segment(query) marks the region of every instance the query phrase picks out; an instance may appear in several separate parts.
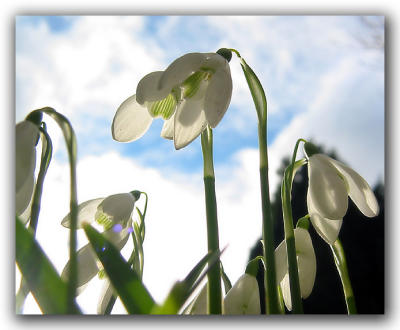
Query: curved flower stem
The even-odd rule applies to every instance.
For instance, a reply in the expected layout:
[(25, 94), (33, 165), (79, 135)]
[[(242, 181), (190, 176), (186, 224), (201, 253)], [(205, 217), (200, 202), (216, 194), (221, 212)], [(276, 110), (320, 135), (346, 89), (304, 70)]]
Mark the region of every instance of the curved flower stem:
[[(32, 230), (34, 238), (36, 233), (40, 208), (42, 192), (44, 180), (47, 170), (51, 160), (52, 154), (52, 144), (50, 136), (46, 133), (46, 126), (43, 121), (43, 127), (40, 127), (42, 146), (42, 150), (40, 167), (37, 180), (35, 187), (31, 209), (30, 222), (29, 226)], [(30, 291), (26, 281), (22, 277), (19, 289), (16, 296), (16, 313), (18, 314), (22, 313), (23, 306), (26, 298)]]
[(62, 132), (65, 140), (69, 159), (70, 169), (70, 212), (71, 218), (69, 244), (70, 270), (68, 278), (68, 286), (67, 303), (69, 307), (69, 313), (72, 314), (76, 313), (75, 301), (77, 282), (77, 256), (76, 252), (77, 244), (77, 236), (76, 232), (77, 226), (77, 216), (78, 212), (77, 193), (76, 170), (77, 145), (76, 141), (76, 137), (72, 127), (69, 121), (66, 117), (50, 107), (45, 107), (34, 111), (31, 113), (44, 113), (51, 117), (56, 121)]
[(338, 272), (340, 276), (343, 288), (348, 314), (357, 314), (357, 311), (353, 292), (349, 275), (347, 267), (347, 264), (343, 247), (339, 239), (337, 239), (334, 243), (330, 245), (331, 250), (334, 257), (335, 262)]
[(291, 204), (291, 193), (293, 176), (296, 156), (299, 144), (301, 141), (306, 142), (302, 139), (299, 139), (296, 143), (292, 157), (291, 164), (286, 168), (281, 189), (282, 206), (284, 225), (285, 240), (287, 245), (288, 267), (290, 284), (290, 288), (292, 304), (292, 309), (293, 313), (299, 314), (303, 313), (303, 309), (302, 304), (297, 261), (295, 242), (293, 220)]
[[(219, 236), (218, 231), (217, 208), (215, 189), (215, 179), (213, 163), (213, 142), (212, 129), (209, 126), (201, 135), (201, 141), (204, 164), (204, 176), (205, 196), (206, 210), (207, 228), (208, 250), (209, 253), (219, 252)], [(222, 299), (221, 286), (221, 278), (220, 263), (219, 256), (215, 263), (215, 266), (211, 268), (207, 275), (208, 277), (208, 296), (208, 314), (222, 314), (222, 308), (221, 303)]]

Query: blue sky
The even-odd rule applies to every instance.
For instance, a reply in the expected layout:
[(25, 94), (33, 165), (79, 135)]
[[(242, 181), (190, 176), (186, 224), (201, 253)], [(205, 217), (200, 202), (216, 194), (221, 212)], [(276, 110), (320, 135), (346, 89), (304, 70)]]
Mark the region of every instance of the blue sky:
[[(78, 178), (80, 201), (109, 194), (138, 189), (146, 190), (154, 201), (150, 209), (146, 252), (145, 282), (157, 288), (160, 300), (173, 281), (182, 277), (196, 259), (203, 255), (204, 249), (192, 245), (204, 246), (202, 172), (201, 149), (199, 139), (180, 151), (175, 151), (172, 142), (159, 137), (163, 121), (157, 120), (140, 140), (127, 144), (112, 141), (110, 127), (116, 109), (123, 101), (134, 93), (139, 80), (147, 73), (165, 69), (172, 60), (188, 52), (211, 52), (223, 47), (236, 48), (260, 78), (266, 92), (269, 106), (268, 127), (271, 191), (275, 190), (278, 181), (275, 173), (283, 156), (290, 155), (297, 139), (301, 137), (313, 140), (337, 151), (343, 160), (364, 176), (371, 185), (384, 178), (384, 84), (383, 17), (327, 16), (105, 16), (41, 17), (17, 16), (16, 21), (16, 120), (20, 122), (30, 110), (51, 105), (69, 118), (77, 134), (79, 159)], [(234, 280), (243, 272), (249, 249), (260, 235), (260, 209), (258, 188), (257, 119), (253, 104), (237, 58), (233, 57), (230, 63), (234, 87), (231, 104), (222, 121), (214, 131), (214, 143), (218, 205), (222, 243), (229, 243), (224, 266)], [(47, 119), (56, 151), (45, 186), (42, 216), (47, 230), (61, 230), (49, 218), (62, 219), (68, 209), (66, 154), (58, 128)], [(161, 265), (152, 260), (161, 256), (156, 244), (163, 244), (162, 258), (169, 262), (164, 285), (151, 276), (151, 271)], [(57, 255), (51, 248), (51, 240), (46, 242), (46, 232), (43, 228), (43, 244), (61, 271), (67, 254)], [(172, 228), (175, 234), (172, 241), (166, 231)], [(177, 256), (179, 263), (168, 258), (172, 255)], [(183, 245), (187, 254), (180, 251)]]

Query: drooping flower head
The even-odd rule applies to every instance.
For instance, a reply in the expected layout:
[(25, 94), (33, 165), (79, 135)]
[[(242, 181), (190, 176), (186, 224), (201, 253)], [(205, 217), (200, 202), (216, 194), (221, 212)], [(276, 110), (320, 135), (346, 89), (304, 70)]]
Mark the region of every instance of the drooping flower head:
[(145, 134), (154, 118), (160, 117), (165, 120), (161, 133), (162, 137), (174, 140), (175, 149), (181, 149), (197, 138), (207, 126), (215, 128), (223, 117), (229, 105), (232, 93), (232, 81), (228, 62), (230, 51), (226, 52), (219, 51), (215, 53), (189, 53), (172, 62), (165, 71), (158, 71), (150, 73), (141, 79), (136, 90), (136, 94), (130, 97), (121, 104), (117, 111), (112, 124), (112, 137), (119, 142), (130, 142), (138, 139)]
[[(120, 251), (125, 245), (129, 237), (131, 230), (132, 221), (131, 217), (135, 203), (138, 198), (138, 194), (135, 190), (134, 192), (111, 195), (105, 198), (100, 198), (94, 199), (81, 203), (78, 207), (78, 216), (77, 229), (82, 228), (84, 223), (89, 223), (96, 222), (104, 228), (104, 237), (110, 241)], [(87, 244), (77, 251), (78, 274), (77, 293), (81, 293), (87, 283), (101, 271), (102, 267), (91, 245)], [(69, 229), (70, 226), (70, 213), (62, 220), (61, 224)], [(65, 279), (68, 278), (69, 270), (69, 261), (64, 268), (61, 277)], [(109, 294), (110, 289), (106, 288), (102, 293)], [(111, 284), (107, 281), (108, 285)]]
[(316, 151), (314, 146), (307, 142), (304, 147), (308, 158), (308, 167), (309, 185), (307, 195), (307, 204), (312, 224), (323, 239), (331, 244), (337, 239), (344, 215), (346, 214), (348, 206), (348, 196), (352, 199), (355, 204), (364, 215), (368, 217), (376, 217), (379, 213), (379, 207), (375, 196), (367, 182), (356, 172), (344, 164)]

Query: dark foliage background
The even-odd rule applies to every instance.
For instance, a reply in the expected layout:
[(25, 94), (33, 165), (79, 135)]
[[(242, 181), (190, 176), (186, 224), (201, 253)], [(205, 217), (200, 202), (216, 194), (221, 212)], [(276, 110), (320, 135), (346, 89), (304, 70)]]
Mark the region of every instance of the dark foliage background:
[[(380, 207), (380, 214), (374, 218), (366, 218), (349, 198), (349, 210), (345, 216), (339, 236), (346, 254), (349, 273), (354, 293), (358, 314), (384, 314), (384, 185), (379, 183), (373, 189)], [(341, 283), (330, 248), (315, 231), (311, 224), (309, 232), (310, 232), (317, 259), (317, 270), (315, 284), (311, 295), (303, 301), (304, 313), (309, 314), (347, 314), (346, 306)], [(293, 217), (294, 221), (307, 214), (306, 199), (308, 184), (307, 166), (303, 166), (297, 173), (293, 183), (292, 200)], [(284, 239), (283, 224), (281, 206), (280, 185), (271, 197), (275, 234), (275, 247)], [(257, 278), (259, 283), (262, 308), (264, 311), (263, 271), (260, 266)], [(262, 255), (262, 247), (259, 239), (251, 251), (249, 259)], [(279, 173), (282, 179), (284, 170), (289, 163), (289, 158), (285, 158), (282, 163)], [(323, 152), (333, 158), (340, 160), (334, 152)]]

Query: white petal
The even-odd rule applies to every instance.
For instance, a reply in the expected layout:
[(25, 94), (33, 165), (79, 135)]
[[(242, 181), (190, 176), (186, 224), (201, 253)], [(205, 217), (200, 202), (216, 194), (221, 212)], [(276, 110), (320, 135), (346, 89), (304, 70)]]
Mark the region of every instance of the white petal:
[(107, 216), (114, 223), (125, 224), (130, 218), (134, 207), (135, 199), (130, 193), (123, 193), (111, 195), (106, 198), (98, 205), (97, 210), (95, 217), (96, 219), (103, 214)]
[(275, 255), (276, 275), (277, 283), (281, 282), (288, 271), (287, 250), (286, 246), (286, 242), (284, 239), (278, 246), (275, 250)]
[(333, 244), (337, 240), (343, 220), (341, 219), (336, 220), (328, 219), (322, 217), (316, 212), (314, 207), (310, 198), (310, 194), (307, 192), (307, 202), (308, 212), (310, 216), (311, 222), (319, 235), (329, 244)]
[(373, 192), (367, 182), (356, 172), (347, 166), (342, 163), (335, 160), (329, 158), (331, 162), (338, 170), (344, 177), (348, 185), (348, 192), (350, 197), (364, 215), (368, 217), (376, 217), (379, 213), (379, 206), (375, 196)]
[(237, 281), (227, 294), (224, 300), (224, 314), (233, 315), (256, 314), (261, 314), (260, 305), (259, 290), (257, 281), (255, 277), (247, 274), (243, 274)]
[(304, 229), (300, 228), (295, 228), (295, 234), (297, 257), (299, 273), (299, 277), (301, 294), (302, 298), (307, 298), (311, 293), (314, 285), (316, 273), (316, 258), (311, 238), (308, 231)]
[(173, 140), (174, 134), (174, 128), (175, 114), (173, 114), (170, 119), (169, 119), (165, 121), (164, 122), (161, 132), (161, 137), (165, 138), (166, 139)]
[(192, 98), (183, 100), (179, 106), (175, 115), (174, 130), (174, 143), (177, 150), (184, 147), (190, 143), (199, 136), (201, 132), (205, 129), (207, 124), (204, 111), (203, 110), (203, 100), (201, 99), (196, 100)]
[(103, 233), (104, 237), (110, 241), (118, 250), (120, 250), (124, 247), (126, 243), (129, 238), (129, 234), (132, 230), (131, 225), (132, 223), (130, 219), (125, 227), (120, 228), (117, 223), (117, 225), (113, 226), (112, 228), (108, 230)]
[[(95, 216), (97, 209), (98, 205), (105, 199), (103, 198), (96, 198), (98, 199), (94, 199), (86, 201), (78, 205), (78, 215), (77, 228), (82, 228), (83, 223), (91, 223), (95, 220)], [(70, 214), (68, 214), (68, 215), (64, 217), (61, 223), (64, 227), (69, 228), (71, 219), (70, 218)]]
[(204, 108), (206, 115), (207, 120), (209, 124), (212, 128), (216, 127), (224, 115), (229, 105), (231, 99), (232, 93), (232, 82), (230, 70), (228, 64), (226, 64), (225, 68), (218, 70), (213, 74), (211, 79), (209, 83), (204, 102)]
[(138, 139), (143, 136), (150, 126), (153, 120), (148, 111), (146, 107), (140, 105), (136, 100), (136, 96), (134, 95), (123, 102), (118, 109), (114, 117), (112, 125), (112, 136), (114, 140), (121, 142), (129, 142), (134, 141)]
[(145, 102), (151, 102), (161, 100), (165, 98), (172, 90), (167, 88), (158, 89), (160, 79), (164, 72), (162, 71), (157, 71), (148, 74), (141, 79), (138, 84), (136, 91), (136, 99), (139, 104), (144, 105)]
[(100, 296), (99, 301), (97, 307), (97, 313), (101, 315), (104, 315), (108, 304), (111, 298), (114, 293), (114, 290), (108, 278), (105, 278), (104, 281), (103, 287)]
[(170, 91), (176, 86), (181, 85), (190, 75), (199, 70), (202, 66), (204, 62), (210, 55), (206, 53), (189, 53), (179, 58), (172, 62), (164, 72), (160, 79), (159, 83), (158, 88), (162, 90), (167, 89)]
[(316, 211), (323, 217), (334, 220), (343, 218), (343, 217), (347, 211), (348, 205), (348, 195), (345, 183), (339, 175), (337, 170), (332, 164), (319, 154), (315, 154), (309, 158), (308, 168), (309, 184), (309, 193)]
[(282, 281), (280, 283), (283, 299), (286, 307), (290, 312), (292, 309), (291, 294), (290, 287), (289, 274), (287, 273), (284, 277)]
[[(87, 244), (77, 251), (77, 263), (78, 269), (77, 276), (78, 274), (77, 283), (78, 287), (82, 286), (91, 280), (95, 276), (96, 276), (99, 270), (97, 258), (90, 244)], [(67, 280), (69, 275), (69, 268), (70, 262), (68, 261), (62, 272), (61, 277), (65, 280)]]
[(22, 121), (16, 125), (16, 191), (17, 194), (27, 179), (34, 174), (36, 159), (36, 149), (35, 147), (39, 133), (39, 131), (36, 125), (29, 121)]
[(200, 292), (193, 300), (189, 305), (184, 311), (183, 313), (185, 314), (198, 315), (203, 315), (207, 314), (207, 282), (203, 287)]
[(29, 176), (20, 189), (16, 194), (16, 214), (19, 216), (24, 213), (24, 212), (28, 207), (31, 203), (30, 203), (32, 199), (33, 195), (35, 181), (33, 173)]

